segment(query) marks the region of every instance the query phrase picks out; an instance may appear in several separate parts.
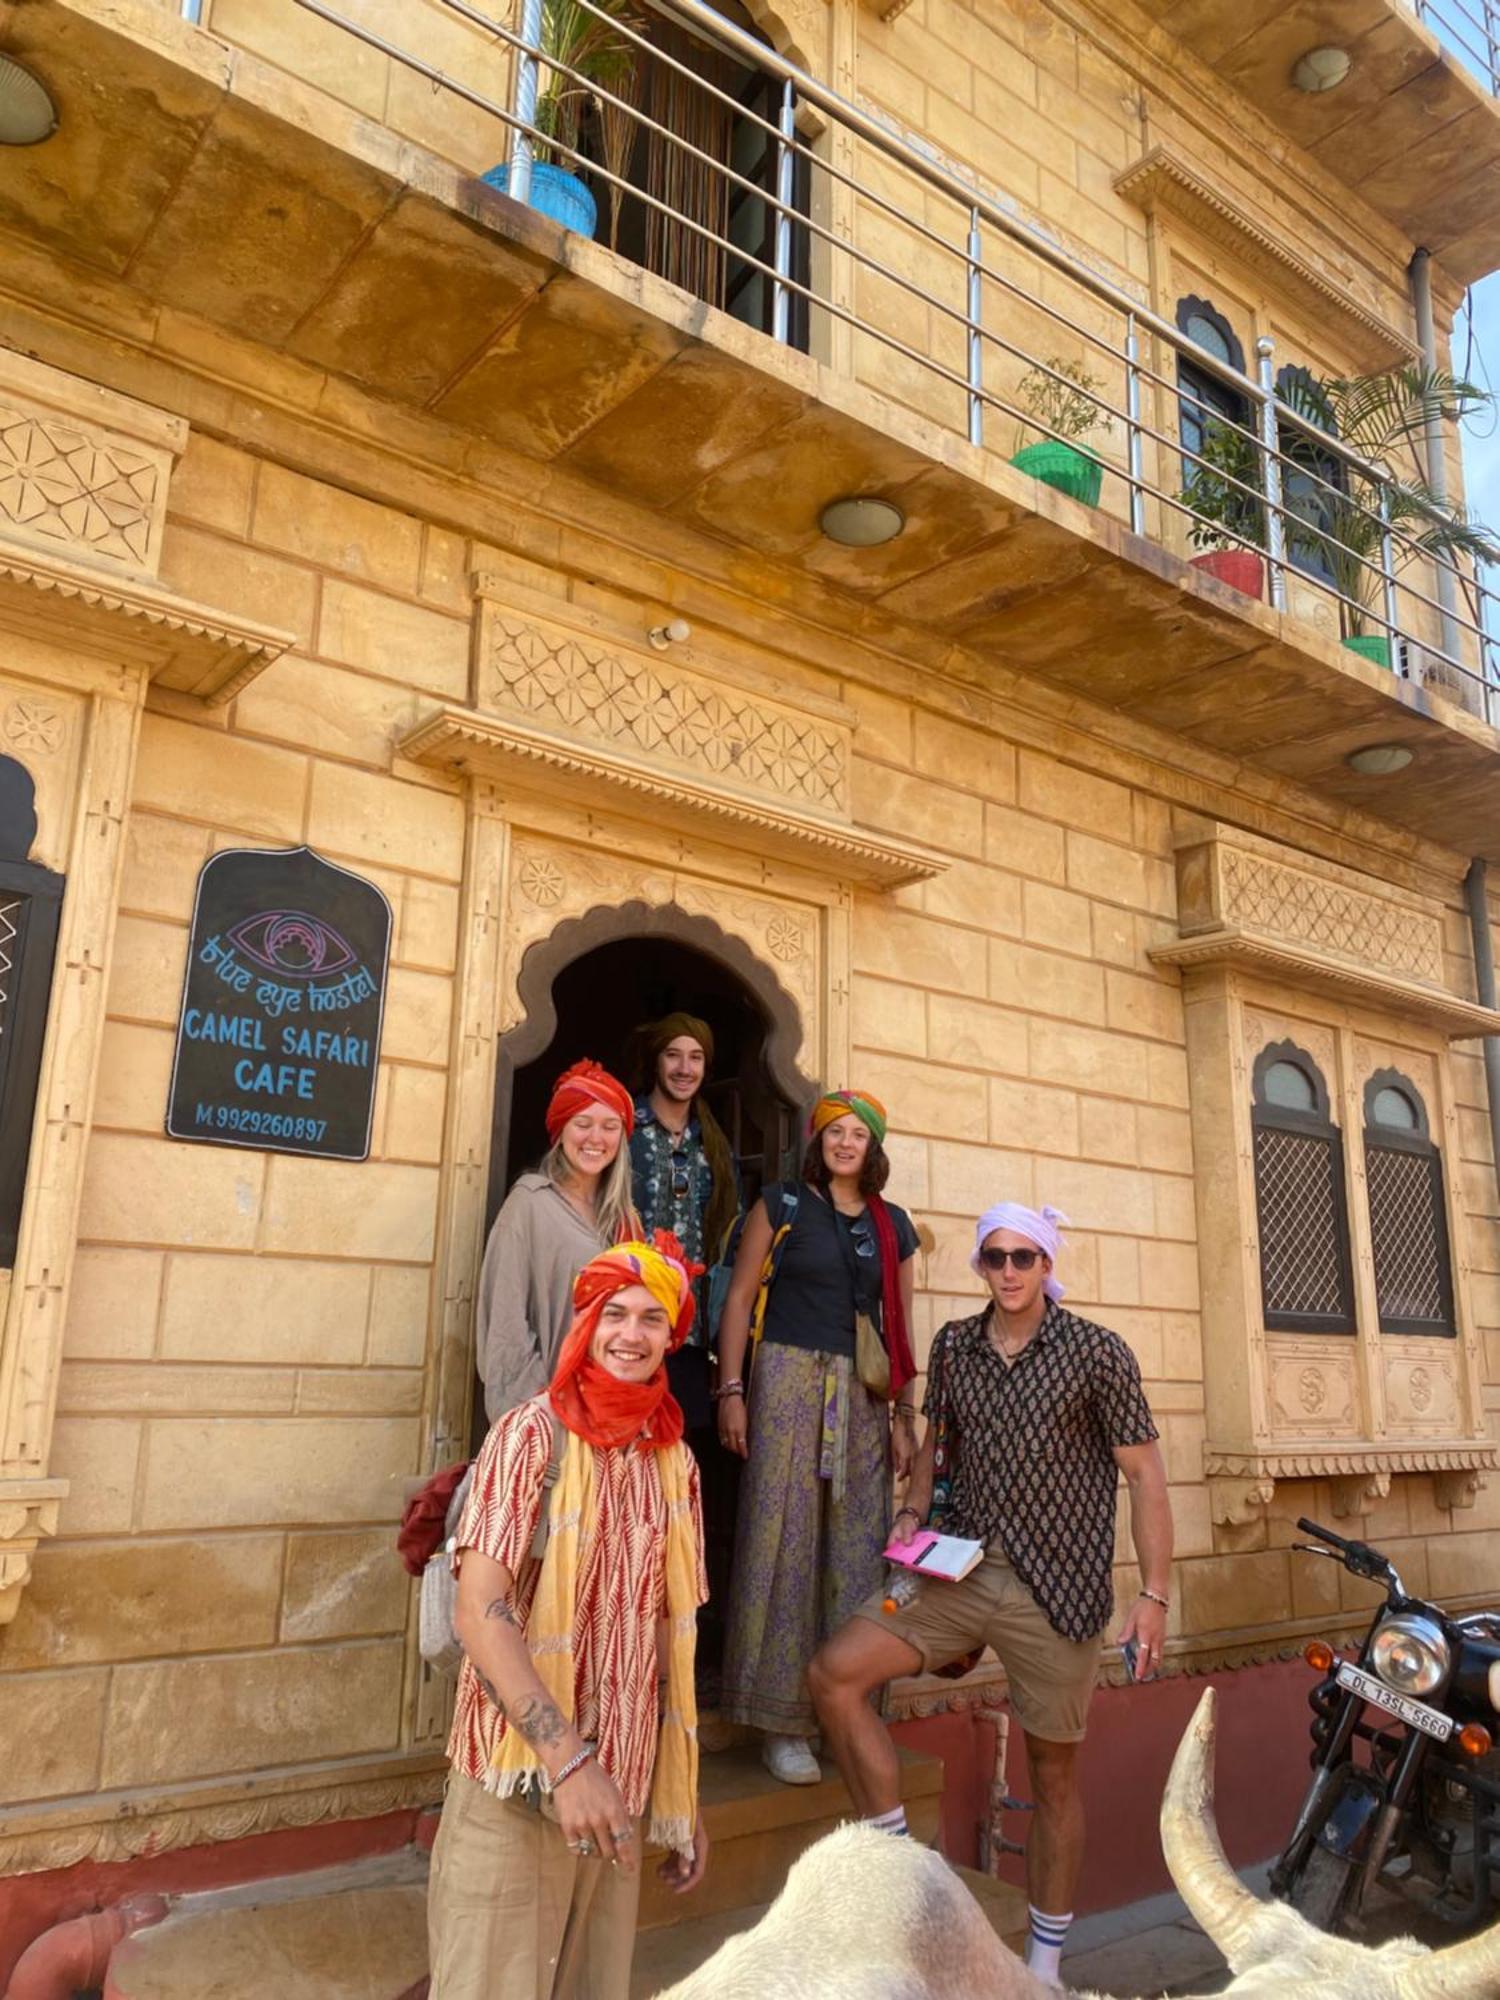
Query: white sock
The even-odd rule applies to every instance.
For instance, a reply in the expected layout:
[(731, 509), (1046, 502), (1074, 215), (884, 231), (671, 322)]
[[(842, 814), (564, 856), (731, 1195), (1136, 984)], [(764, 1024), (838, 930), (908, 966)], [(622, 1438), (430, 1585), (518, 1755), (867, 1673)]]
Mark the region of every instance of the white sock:
[(1059, 1915), (1040, 1911), (1033, 1905), (1029, 1905), (1030, 1933), (1026, 1959), (1028, 1967), (1038, 1979), (1055, 1986), (1060, 1985), (1060, 1956), (1073, 1916), (1071, 1912)]
[(872, 1829), (898, 1836), (906, 1836), (909, 1832), (904, 1806), (900, 1805), (884, 1813), (868, 1816), (863, 1823)]

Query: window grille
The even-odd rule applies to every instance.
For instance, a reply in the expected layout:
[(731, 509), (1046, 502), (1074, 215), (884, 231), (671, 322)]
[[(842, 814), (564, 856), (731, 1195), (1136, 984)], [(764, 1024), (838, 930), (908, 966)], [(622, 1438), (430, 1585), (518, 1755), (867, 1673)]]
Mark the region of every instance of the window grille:
[(1432, 1143), (1425, 1102), (1410, 1080), (1392, 1069), (1372, 1075), (1365, 1089), (1365, 1153), (1370, 1227), (1379, 1324), (1382, 1332), (1451, 1335), (1456, 1332), (1450, 1255), (1440, 1150)]
[(1253, 1150), (1264, 1320), (1271, 1329), (1353, 1333), (1355, 1329), (1352, 1277), (1341, 1134), (1331, 1120), (1326, 1083), (1312, 1059), (1288, 1041), (1264, 1049), (1255, 1063), (1252, 1110)]
[[(1188, 355), (1178, 355), (1179, 434), (1184, 450), (1202, 455), (1214, 419), (1249, 428), (1252, 418), (1249, 402), (1212, 370), (1195, 365)], [(1175, 320), (1180, 330), (1212, 356), (1243, 373), (1244, 351), (1229, 322), (1210, 302), (1191, 295), (1179, 300)], [(1183, 459), (1183, 484), (1189, 492), (1204, 470), (1192, 458)]]
[(50, 989), (63, 878), (33, 863), (0, 862), (0, 1269), (13, 1265), (18, 1237)]

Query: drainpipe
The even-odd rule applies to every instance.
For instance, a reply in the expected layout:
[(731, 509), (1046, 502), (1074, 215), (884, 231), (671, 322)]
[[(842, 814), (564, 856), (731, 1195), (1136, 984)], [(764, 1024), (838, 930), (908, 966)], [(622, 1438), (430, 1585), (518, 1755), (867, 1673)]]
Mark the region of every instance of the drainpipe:
[[(1474, 857), (1465, 878), (1465, 893), (1470, 923), (1476, 982), (1476, 996), (1482, 1006), (1496, 1008), (1496, 976), (1487, 895), (1487, 865), (1483, 858)], [(1492, 1144), (1498, 1180), (1500, 1176), (1500, 1039), (1492, 1035), (1481, 1038)]]
[[(1418, 342), (1423, 364), (1429, 372), (1437, 368), (1437, 359), (1430, 271), (1430, 251), (1418, 247), (1408, 269)], [(1442, 417), (1436, 410), (1428, 410), (1424, 437), (1427, 483), (1437, 501), (1446, 506), (1447, 488)], [(1455, 575), (1450, 565), (1436, 564), (1437, 594), (1442, 613), (1442, 642), (1444, 651), (1454, 660), (1460, 659), (1460, 637), (1456, 614)]]

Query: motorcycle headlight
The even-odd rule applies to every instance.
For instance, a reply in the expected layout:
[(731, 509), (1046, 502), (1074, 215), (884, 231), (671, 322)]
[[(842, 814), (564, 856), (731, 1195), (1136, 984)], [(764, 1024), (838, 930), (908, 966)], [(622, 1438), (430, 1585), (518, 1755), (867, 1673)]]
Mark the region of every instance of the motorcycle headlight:
[(1384, 1621), (1376, 1631), (1370, 1648), (1370, 1664), (1375, 1673), (1396, 1691), (1415, 1696), (1427, 1695), (1439, 1686), (1447, 1675), (1451, 1657), (1448, 1641), (1434, 1621), (1419, 1614), (1399, 1614)]

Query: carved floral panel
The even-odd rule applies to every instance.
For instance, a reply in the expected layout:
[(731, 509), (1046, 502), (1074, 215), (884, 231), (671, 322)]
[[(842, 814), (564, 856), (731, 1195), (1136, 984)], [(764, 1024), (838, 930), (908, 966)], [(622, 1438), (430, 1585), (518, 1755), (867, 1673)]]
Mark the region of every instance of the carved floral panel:
[(1301, 1343), (1288, 1349), (1277, 1342), (1269, 1354), (1273, 1425), (1277, 1435), (1298, 1434), (1337, 1437), (1357, 1435), (1359, 1428), (1355, 1358), (1346, 1343), (1342, 1352), (1332, 1337), (1319, 1343)]

